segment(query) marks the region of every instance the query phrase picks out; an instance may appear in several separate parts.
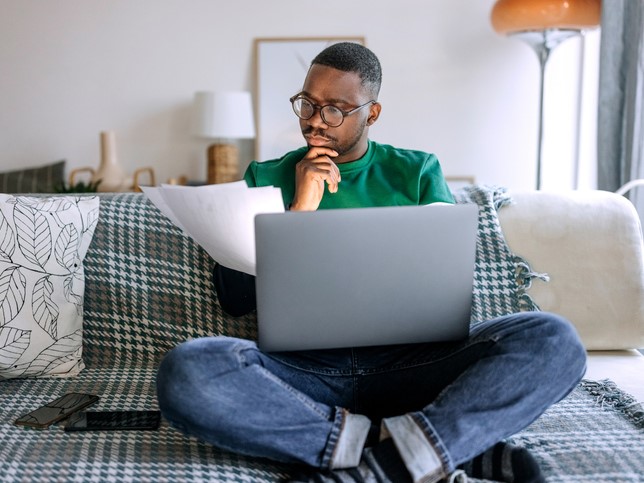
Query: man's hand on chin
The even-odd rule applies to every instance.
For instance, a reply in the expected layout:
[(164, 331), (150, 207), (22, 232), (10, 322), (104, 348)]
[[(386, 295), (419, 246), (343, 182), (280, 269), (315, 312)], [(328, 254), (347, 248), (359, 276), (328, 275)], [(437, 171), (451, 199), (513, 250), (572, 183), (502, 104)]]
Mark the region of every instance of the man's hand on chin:
[(295, 191), (295, 195), (290, 209), (293, 211), (312, 211), (317, 210), (324, 194), (325, 183), (327, 184), (330, 193), (336, 193), (341, 179), (339, 169), (333, 160), (338, 154), (335, 150), (325, 147), (314, 147), (310, 148), (308, 152), (296, 166)]

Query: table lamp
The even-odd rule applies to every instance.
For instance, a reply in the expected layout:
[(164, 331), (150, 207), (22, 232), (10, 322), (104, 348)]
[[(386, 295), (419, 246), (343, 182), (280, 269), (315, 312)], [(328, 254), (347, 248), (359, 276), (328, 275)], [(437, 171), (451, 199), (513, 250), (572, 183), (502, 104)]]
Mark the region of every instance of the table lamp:
[(541, 186), (541, 161), (543, 142), (543, 114), (544, 80), (545, 67), (552, 50), (565, 40), (571, 37), (582, 34), (585, 30), (596, 27), (600, 24), (601, 12), (601, 0), (497, 0), (493, 7), (491, 14), (491, 23), (496, 32), (519, 39), (529, 44), (537, 54), (540, 64), (539, 115), (539, 121), (536, 187), (538, 191)]
[(240, 180), (238, 147), (229, 140), (255, 138), (255, 132), (251, 94), (244, 91), (220, 91), (218, 92), (196, 92), (194, 96), (193, 112), (194, 116), (194, 134), (199, 137), (217, 140), (207, 148), (207, 184), (230, 182)]

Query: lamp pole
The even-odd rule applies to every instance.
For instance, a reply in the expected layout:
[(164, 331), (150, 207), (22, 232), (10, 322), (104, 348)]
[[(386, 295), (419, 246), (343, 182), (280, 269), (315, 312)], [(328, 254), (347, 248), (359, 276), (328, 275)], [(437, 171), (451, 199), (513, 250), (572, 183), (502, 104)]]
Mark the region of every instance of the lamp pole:
[(538, 133), (536, 187), (537, 191), (541, 189), (541, 176), (543, 144), (544, 110), (544, 99), (545, 69), (551, 53), (558, 45), (569, 38), (581, 34), (581, 30), (563, 29), (546, 29), (541, 31), (530, 31), (518, 32), (508, 35), (511, 37), (517, 38), (527, 43), (534, 51), (538, 58), (540, 66), (539, 95), (539, 112)]
[(537, 175), (536, 186), (538, 191), (541, 187), (541, 172), (543, 144), (543, 111), (545, 68), (552, 50), (565, 40), (576, 35), (582, 34), (585, 29), (593, 28), (599, 26), (601, 15), (601, 0), (578, 0), (574, 1), (566, 0), (497, 0), (493, 7), (491, 14), (492, 26), (496, 32), (523, 40), (531, 46), (537, 55), (540, 63), (539, 114), (538, 148), (537, 153)]

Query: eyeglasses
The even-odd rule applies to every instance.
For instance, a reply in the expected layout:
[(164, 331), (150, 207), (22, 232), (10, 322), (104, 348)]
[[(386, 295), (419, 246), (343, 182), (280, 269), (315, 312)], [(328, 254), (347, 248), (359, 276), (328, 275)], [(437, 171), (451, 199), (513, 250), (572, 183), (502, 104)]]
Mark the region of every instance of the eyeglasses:
[(331, 127), (339, 127), (343, 122), (345, 117), (350, 115), (367, 106), (378, 101), (371, 100), (366, 103), (348, 111), (344, 111), (333, 105), (329, 104), (322, 106), (314, 104), (305, 98), (300, 93), (289, 99), (292, 105), (293, 110), (298, 117), (303, 120), (309, 120), (319, 108), (321, 117), (325, 124)]

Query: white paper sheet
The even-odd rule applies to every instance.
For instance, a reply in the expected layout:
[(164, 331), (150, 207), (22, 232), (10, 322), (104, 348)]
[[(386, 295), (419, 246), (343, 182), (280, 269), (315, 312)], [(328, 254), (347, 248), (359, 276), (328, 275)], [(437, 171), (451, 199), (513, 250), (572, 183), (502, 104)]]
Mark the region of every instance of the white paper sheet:
[(174, 185), (163, 185), (157, 188), (145, 188), (144, 192), (155, 205), (174, 223), (181, 228), (209, 253), (211, 257), (223, 266), (255, 275), (255, 241), (254, 216), (260, 213), (277, 213), (285, 211), (280, 188), (271, 187), (249, 188), (244, 181), (195, 187)]
[(166, 203), (161, 192), (161, 187), (140, 186), (140, 188), (144, 193), (157, 208), (174, 224), (185, 232), (188, 233), (186, 231), (170, 208)]

